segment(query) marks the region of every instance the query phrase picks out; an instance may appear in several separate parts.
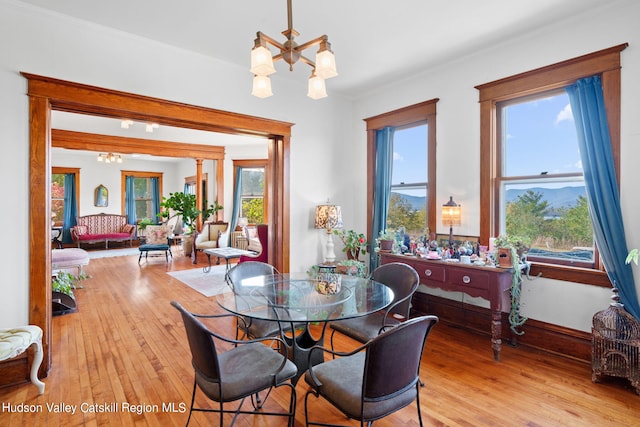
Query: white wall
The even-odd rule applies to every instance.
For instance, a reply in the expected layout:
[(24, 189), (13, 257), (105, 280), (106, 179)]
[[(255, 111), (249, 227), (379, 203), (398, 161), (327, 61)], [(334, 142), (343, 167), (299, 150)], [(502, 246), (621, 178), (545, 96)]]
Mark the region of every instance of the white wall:
[[(22, 324), (28, 321), (28, 210), (42, 207), (29, 206), (28, 99), (26, 95), (26, 80), (20, 75), (21, 71), (107, 88), (294, 123), (291, 146), (291, 271), (303, 271), (320, 260), (317, 248), (321, 248), (322, 242), (310, 225), (310, 216), (316, 203), (333, 196), (334, 184), (344, 182), (352, 171), (315, 168), (319, 164), (331, 165), (338, 147), (352, 139), (339, 137), (352, 131), (344, 119), (351, 114), (351, 102), (335, 94), (316, 102), (306, 97), (306, 86), (285, 81), (276, 74), (272, 79), (275, 95), (267, 100), (250, 96), (252, 76), (246, 69), (145, 39), (44, 11), (13, 0), (0, 0), (0, 139), (3, 150), (0, 166), (0, 180), (6, 183), (4, 196), (11, 201), (11, 209), (0, 209), (0, 221), (8, 225), (4, 237), (13, 246), (0, 258), (0, 266), (5, 278), (0, 285), (4, 303), (0, 315), (0, 326)], [(342, 202), (346, 211), (355, 211), (356, 200), (347, 199)], [(181, 170), (177, 172), (178, 179), (190, 175)], [(231, 191), (225, 191), (226, 202)]]
[[(640, 246), (639, 216), (640, 204), (635, 187), (640, 178), (640, 169), (636, 165), (640, 149), (640, 98), (640, 27), (637, 22), (640, 12), (640, 3), (632, 1), (610, 2), (600, 9), (553, 26), (540, 28), (534, 33), (490, 47), (471, 56), (448, 63), (407, 80), (391, 84), (358, 100), (355, 105), (355, 117), (361, 119), (434, 98), (440, 99), (437, 105), (437, 199), (444, 204), (450, 194), (465, 206), (463, 224), (456, 231), (462, 235), (479, 235), (479, 115), (478, 92), (475, 86), (627, 42), (630, 46), (622, 52), (622, 125), (621, 200), (629, 247)], [(530, 318), (581, 330), (590, 331), (592, 314), (609, 306), (610, 289), (540, 278), (523, 284), (522, 313)], [(366, 138), (363, 123), (354, 120), (360, 152), (359, 157), (364, 159)], [(446, 294), (451, 298), (474, 302), (487, 306), (484, 302), (457, 294)], [(447, 233), (438, 220), (438, 233)], [(421, 291), (443, 294), (425, 288)], [(640, 284), (640, 278), (636, 269), (636, 282)]]

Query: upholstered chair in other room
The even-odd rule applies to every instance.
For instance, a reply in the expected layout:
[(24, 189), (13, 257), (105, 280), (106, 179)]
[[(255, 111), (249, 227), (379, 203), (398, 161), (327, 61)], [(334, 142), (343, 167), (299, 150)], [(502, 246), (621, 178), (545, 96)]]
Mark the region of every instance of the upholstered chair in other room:
[[(424, 346), (429, 333), (438, 320), (437, 316), (424, 316), (409, 320), (379, 335), (364, 345), (348, 353), (338, 353), (318, 346), (313, 351), (327, 351), (339, 357), (309, 368), (305, 375), (305, 382), (312, 387), (305, 395), (305, 415), (306, 425), (332, 425), (310, 421), (309, 396), (322, 397), (351, 419), (359, 420), (362, 427), (387, 416), (415, 402), (417, 407), (419, 426), (423, 425), (422, 420), (419, 393), (419, 372)], [(326, 417), (326, 410), (322, 410), (322, 417)]]
[(248, 242), (248, 250), (254, 253), (251, 255), (244, 255), (239, 258), (238, 263), (241, 263), (249, 261), (256, 261), (268, 263), (268, 225), (264, 224), (256, 224), (258, 225), (245, 227), (245, 232)]
[(150, 252), (163, 252), (165, 256), (165, 259), (168, 263), (169, 256), (173, 257), (169, 243), (169, 237), (170, 233), (168, 229), (165, 225), (148, 225), (145, 230), (146, 232), (145, 244), (139, 246), (139, 256), (138, 263), (140, 264), (143, 254), (146, 261)]
[(197, 264), (198, 253), (203, 251), (206, 249), (211, 249), (227, 247), (229, 243), (229, 224), (225, 222), (206, 222), (194, 240), (193, 253), (193, 263)]
[[(187, 339), (192, 356), (191, 363), (195, 371), (193, 390), (187, 425), (188, 425), (193, 411), (210, 412), (218, 413), (222, 427), (224, 414), (251, 414), (263, 416), (268, 415), (288, 417), (288, 425), (292, 427), (294, 423), (296, 400), (295, 388), (290, 381), (297, 373), (296, 365), (281, 354), (258, 340), (242, 341), (228, 339), (209, 330), (197, 317), (221, 317), (219, 316), (199, 316), (187, 311), (176, 301), (170, 302), (181, 314), (186, 331)], [(288, 412), (269, 412), (261, 410), (272, 389), (285, 386), (291, 390)], [(218, 408), (194, 408), (195, 396), (198, 388), (211, 400), (218, 403)], [(246, 397), (250, 397), (254, 411), (241, 410)], [(224, 343), (230, 343), (234, 346), (224, 352), (219, 352), (219, 346), (223, 348)], [(235, 408), (225, 409), (225, 404), (240, 401)], [(259, 400), (258, 392), (267, 391), (266, 396)], [(279, 340), (279, 338), (270, 337), (268, 341)]]
[(384, 310), (366, 316), (332, 322), (329, 324), (332, 330), (330, 342), (333, 350), (333, 338), (336, 331), (348, 336), (362, 343), (367, 342), (382, 332), (399, 324), (409, 318), (412, 297), (419, 285), (419, 276), (414, 268), (404, 263), (389, 263), (376, 268), (372, 275), (372, 279), (391, 288), (394, 293), (394, 298), (391, 304)]

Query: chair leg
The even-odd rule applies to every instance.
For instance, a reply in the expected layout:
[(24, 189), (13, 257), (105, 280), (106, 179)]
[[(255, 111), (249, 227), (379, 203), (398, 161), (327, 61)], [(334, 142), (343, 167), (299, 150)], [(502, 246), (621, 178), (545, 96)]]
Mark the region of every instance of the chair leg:
[[(194, 385), (193, 389), (191, 402), (189, 412), (188, 418), (186, 423), (185, 426), (188, 426), (192, 415), (194, 402), (195, 402), (195, 396), (196, 392), (197, 384), (194, 377)], [(222, 415), (221, 413), (221, 417), (222, 419)]]
[(38, 372), (42, 362), (43, 358), (43, 351), (42, 346), (41, 339), (39, 339), (33, 343), (36, 345), (34, 359), (32, 363), (30, 375), (31, 382), (37, 387), (40, 395), (44, 393), (45, 388), (45, 384), (38, 378)]

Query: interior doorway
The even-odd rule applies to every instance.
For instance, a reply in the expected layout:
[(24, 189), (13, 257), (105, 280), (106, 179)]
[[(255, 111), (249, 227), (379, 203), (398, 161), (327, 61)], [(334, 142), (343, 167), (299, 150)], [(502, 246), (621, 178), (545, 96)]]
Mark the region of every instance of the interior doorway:
[(115, 118), (127, 118), (179, 127), (242, 135), (258, 135), (269, 139), (268, 162), (272, 172), (266, 191), (271, 201), (269, 208), (269, 244), (273, 249), (271, 262), (282, 272), (289, 271), (289, 162), (290, 139), (292, 123), (288, 123), (201, 107), (44, 77), (26, 73), (21, 73), (28, 80), (29, 112), (30, 193), (29, 204), (39, 209), (29, 209), (29, 322), (40, 326), (44, 333), (43, 345), (45, 356), (40, 375), (46, 375), (51, 365), (51, 253), (50, 249), (51, 231), (49, 214), (50, 210), (50, 187), (51, 111), (62, 111)]

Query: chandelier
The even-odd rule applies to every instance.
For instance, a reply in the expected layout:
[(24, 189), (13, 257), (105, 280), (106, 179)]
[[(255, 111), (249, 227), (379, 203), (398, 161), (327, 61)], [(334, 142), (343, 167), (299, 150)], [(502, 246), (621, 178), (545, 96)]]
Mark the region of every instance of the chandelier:
[(112, 163), (122, 163), (122, 157), (120, 154), (108, 153), (100, 153), (97, 158), (98, 163), (99, 162)]
[[(334, 55), (326, 34), (305, 43), (298, 45), (293, 39), (300, 34), (292, 27), (292, 0), (287, 0), (288, 28), (281, 33), (288, 39), (282, 44), (261, 32), (257, 32), (254, 47), (251, 52), (251, 71), (254, 75), (252, 95), (261, 98), (265, 98), (273, 95), (269, 75), (276, 72), (273, 63), (281, 59), (288, 63), (290, 71), (294, 70), (293, 65), (299, 60), (312, 67), (311, 75), (309, 79), (307, 96), (313, 99), (319, 99), (327, 96), (325, 83), (325, 79), (333, 77), (337, 75)], [(319, 49), (316, 54), (315, 62), (303, 56), (302, 51), (319, 44)], [(267, 45), (271, 45), (280, 50), (277, 54), (273, 56)]]

